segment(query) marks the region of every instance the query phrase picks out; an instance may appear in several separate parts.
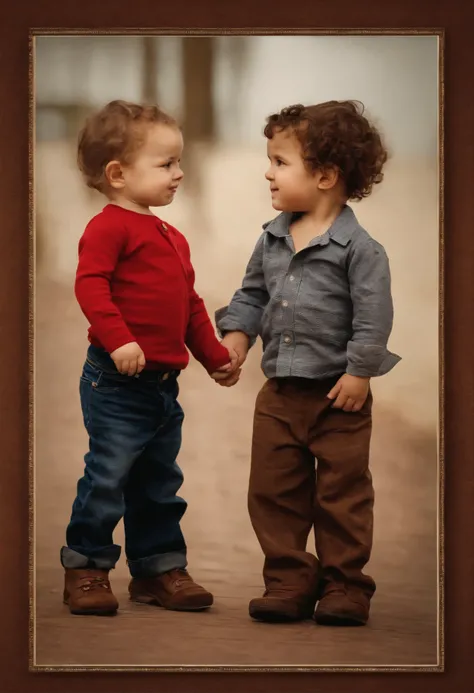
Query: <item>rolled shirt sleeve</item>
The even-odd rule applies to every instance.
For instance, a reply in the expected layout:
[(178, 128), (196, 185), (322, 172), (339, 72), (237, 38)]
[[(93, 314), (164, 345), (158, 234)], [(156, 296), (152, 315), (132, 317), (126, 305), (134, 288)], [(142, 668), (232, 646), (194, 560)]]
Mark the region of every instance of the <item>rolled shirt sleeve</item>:
[(250, 345), (254, 344), (260, 332), (262, 317), (269, 298), (263, 271), (263, 254), (265, 231), (259, 239), (248, 263), (242, 285), (234, 294), (229, 306), (218, 309), (215, 314), (217, 328), (221, 336), (228, 332), (235, 331), (244, 332), (250, 339)]
[(347, 373), (355, 376), (372, 377), (384, 375), (392, 369), (401, 359), (398, 355), (388, 351), (387, 344), (393, 327), (393, 303), (391, 293), (391, 275), (388, 257), (383, 247), (372, 238), (368, 238), (364, 243), (356, 245), (349, 259), (348, 276), (353, 307), (352, 338), (347, 345)]

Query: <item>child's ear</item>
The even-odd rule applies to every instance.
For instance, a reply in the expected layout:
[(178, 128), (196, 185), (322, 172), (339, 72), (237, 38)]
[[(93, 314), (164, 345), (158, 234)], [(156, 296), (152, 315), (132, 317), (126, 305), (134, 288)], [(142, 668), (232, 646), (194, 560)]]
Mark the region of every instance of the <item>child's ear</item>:
[(318, 187), (323, 190), (327, 190), (331, 189), (338, 183), (339, 179), (339, 170), (335, 167), (328, 167), (320, 170), (320, 176), (318, 184)]
[(125, 183), (124, 179), (121, 165), (119, 161), (114, 160), (108, 163), (105, 169), (105, 175), (110, 186), (115, 189), (119, 189), (123, 188)]

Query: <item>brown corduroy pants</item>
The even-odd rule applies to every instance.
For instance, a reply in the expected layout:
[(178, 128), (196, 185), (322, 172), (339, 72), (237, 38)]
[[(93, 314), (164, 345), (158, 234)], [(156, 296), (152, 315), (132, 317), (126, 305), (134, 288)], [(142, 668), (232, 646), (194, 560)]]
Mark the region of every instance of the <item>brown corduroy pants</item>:
[[(252, 525), (265, 556), (263, 573), (266, 590), (283, 590), (296, 594), (310, 594), (332, 582), (341, 583), (362, 589), (370, 599), (375, 589), (375, 582), (361, 571), (370, 558), (372, 546), (374, 493), (369, 465), (369, 452), (372, 424), (372, 397), (370, 393), (361, 411), (348, 413), (332, 408), (327, 395), (337, 379), (315, 381), (299, 378), (269, 379), (258, 395), (255, 409), (248, 505)], [(317, 557), (306, 550), (309, 533), (314, 526)]]

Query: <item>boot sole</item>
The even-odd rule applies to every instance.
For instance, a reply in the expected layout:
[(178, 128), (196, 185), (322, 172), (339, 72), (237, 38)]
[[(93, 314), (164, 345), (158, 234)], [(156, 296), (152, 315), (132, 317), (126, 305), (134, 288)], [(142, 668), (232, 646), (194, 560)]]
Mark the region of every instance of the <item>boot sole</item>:
[(70, 607), (68, 602), (64, 599), (64, 604), (68, 606), (71, 614), (76, 615), (84, 615), (107, 616), (112, 616), (117, 614), (118, 608), (112, 609), (92, 609), (88, 610), (82, 609), (75, 609)]
[(178, 605), (174, 606), (166, 605), (161, 602), (154, 596), (142, 595), (130, 595), (130, 601), (137, 603), (156, 606), (164, 609), (178, 611), (188, 611), (192, 612), (197, 611), (203, 611), (209, 609), (213, 604), (213, 599), (211, 598), (208, 604), (198, 604)]
[(315, 622), (319, 625), (342, 627), (358, 627), (366, 625), (367, 620), (346, 615), (340, 614), (326, 614), (316, 615), (315, 613), (314, 618)]
[(106, 611), (98, 610), (88, 610), (86, 611), (82, 610), (70, 609), (70, 613), (74, 615), (82, 615), (87, 616), (91, 615), (98, 616), (114, 616), (117, 614), (117, 610), (110, 610)]
[(306, 620), (310, 619), (313, 615), (313, 611), (303, 614), (288, 614), (271, 608), (265, 609), (265, 607), (260, 607), (253, 609), (249, 607), (249, 614), (252, 619), (259, 621), (273, 623), (288, 623)]

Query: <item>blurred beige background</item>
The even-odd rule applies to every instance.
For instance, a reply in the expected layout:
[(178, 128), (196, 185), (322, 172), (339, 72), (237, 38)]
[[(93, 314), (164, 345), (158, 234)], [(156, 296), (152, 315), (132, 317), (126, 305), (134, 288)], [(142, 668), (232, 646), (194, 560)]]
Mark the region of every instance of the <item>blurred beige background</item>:
[[(438, 259), (439, 225), (437, 37), (310, 36), (227, 37), (53, 36), (36, 38), (35, 82), (36, 112), (35, 180), (36, 202), (35, 408), (36, 412), (35, 461), (36, 665), (283, 665), (372, 666), (433, 665), (437, 664), (438, 534)], [(310, 623), (279, 627), (253, 623), (247, 616), (247, 599), (260, 594), (262, 557), (247, 516), (246, 496), (253, 403), (262, 381), (259, 344), (252, 352), (239, 385), (229, 390), (217, 387), (194, 361), (182, 376), (181, 401), (187, 414), (180, 463), (186, 476), (182, 492), (190, 506), (182, 524), (189, 544), (190, 573), (215, 591), (217, 607), (207, 614), (178, 614), (127, 603), (127, 572), (124, 557), (111, 577), (122, 607), (116, 619), (73, 618), (62, 604), (62, 573), (59, 557), (87, 441), (80, 414), (78, 380), (87, 345), (86, 322), (73, 296), (78, 241), (89, 218), (101, 209), (106, 201), (83, 185), (75, 165), (75, 138), (86, 112), (114, 98), (155, 100), (181, 120), (185, 131), (184, 184), (172, 206), (155, 211), (186, 234), (191, 246), (199, 290), (211, 312), (228, 302), (240, 281), (263, 222), (274, 216), (264, 175), (267, 164), (263, 127), (266, 115), (291, 103), (354, 98), (362, 101), (385, 135), (393, 155), (384, 180), (369, 199), (353, 206), (360, 221), (386, 248), (391, 260), (395, 321), (390, 347), (404, 359), (388, 376), (372, 381), (375, 398), (372, 465), (376, 494), (375, 547), (369, 569), (378, 584), (370, 626), (354, 630), (321, 629)], [(121, 523), (117, 529), (118, 544), (124, 542)]]

